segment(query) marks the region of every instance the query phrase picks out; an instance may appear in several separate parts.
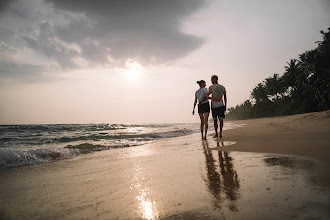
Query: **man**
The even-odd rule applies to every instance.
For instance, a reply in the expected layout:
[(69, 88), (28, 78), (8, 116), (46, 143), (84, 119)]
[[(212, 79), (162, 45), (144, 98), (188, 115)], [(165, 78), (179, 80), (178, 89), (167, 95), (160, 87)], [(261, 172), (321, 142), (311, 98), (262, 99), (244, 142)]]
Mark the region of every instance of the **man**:
[[(225, 118), (225, 114), (227, 102), (226, 91), (225, 87), (219, 84), (218, 83), (218, 77), (214, 74), (211, 78), (212, 85), (209, 88), (209, 94), (212, 94), (212, 97), (209, 98), (212, 100), (211, 102), (212, 116), (214, 120), (215, 135), (214, 138), (220, 137), (221, 139), (222, 135), (223, 123), (223, 119)], [(219, 118), (220, 126), (220, 131), (218, 136), (218, 120)], [(225, 102), (223, 102), (223, 97), (224, 99)]]

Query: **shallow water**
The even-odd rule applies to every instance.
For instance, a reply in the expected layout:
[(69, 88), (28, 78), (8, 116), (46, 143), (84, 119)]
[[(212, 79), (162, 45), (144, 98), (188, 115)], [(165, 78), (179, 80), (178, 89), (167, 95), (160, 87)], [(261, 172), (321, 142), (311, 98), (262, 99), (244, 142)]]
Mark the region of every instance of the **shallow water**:
[(222, 144), (212, 140), (206, 142), (198, 141), (195, 135), (148, 145), (98, 152), (67, 160), (62, 160), (49, 164), (0, 170), (1, 179), (0, 184), (0, 218), (11, 219), (195, 219), (329, 219), (330, 215), (329, 206), (330, 186), (328, 177), (316, 172), (323, 166), (319, 162), (304, 158), (271, 154), (236, 152), (227, 152)]
[[(162, 139), (177, 137), (199, 132), (199, 123), (181, 123), (176, 124), (133, 124), (129, 125), (119, 124), (52, 124), (30, 125), (0, 125), (0, 168), (13, 167), (17, 166), (39, 164), (59, 159), (70, 158), (83, 154), (92, 152), (117, 148), (123, 148), (147, 144)], [(224, 129), (232, 129), (241, 126), (231, 123), (226, 123)]]

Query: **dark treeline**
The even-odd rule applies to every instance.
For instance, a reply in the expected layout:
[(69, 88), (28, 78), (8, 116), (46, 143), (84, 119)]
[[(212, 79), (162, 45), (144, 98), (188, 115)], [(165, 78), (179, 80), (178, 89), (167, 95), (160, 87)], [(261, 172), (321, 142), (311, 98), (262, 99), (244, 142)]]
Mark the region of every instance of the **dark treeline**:
[(251, 98), (240, 105), (228, 109), (227, 119), (235, 120), (273, 116), (278, 116), (321, 111), (330, 109), (330, 35), (330, 27), (327, 32), (321, 31), (324, 40), (316, 42), (319, 45), (314, 49), (300, 54), (298, 59), (292, 59), (285, 67), (285, 72), (281, 75), (275, 74), (271, 77), (266, 78), (263, 82), (258, 84), (251, 92)]

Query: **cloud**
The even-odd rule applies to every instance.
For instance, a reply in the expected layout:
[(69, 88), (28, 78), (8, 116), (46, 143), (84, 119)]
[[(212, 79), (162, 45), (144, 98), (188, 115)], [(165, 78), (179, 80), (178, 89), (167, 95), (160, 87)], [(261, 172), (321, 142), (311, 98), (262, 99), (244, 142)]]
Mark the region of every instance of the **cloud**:
[[(169, 0), (165, 1), (157, 0), (111, 0), (107, 1), (101, 0), (92, 1), (86, 0), (72, 1), (54, 0), (16, 0), (9, 7), (9, 2), (5, 1), (1, 6), (2, 11), (7, 8), (7, 19), (0, 23), (0, 30), (4, 30), (0, 36), (4, 40), (9, 40), (10, 35), (20, 36), (27, 46), (50, 58), (56, 60), (63, 68), (76, 67), (75, 57), (81, 59), (91, 64), (106, 64), (111, 60), (116, 63), (123, 63), (130, 58), (145, 64), (161, 63), (178, 59), (185, 56), (202, 45), (204, 39), (182, 32), (183, 21), (206, 4), (206, 0)], [(75, 44), (79, 49), (79, 53), (64, 46), (66, 44)]]
[(30, 48), (34, 49), (34, 50), (42, 53), (48, 57), (56, 61), (61, 67), (65, 68), (74, 68), (78, 66), (75, 61), (79, 56), (79, 48), (64, 42), (56, 36), (54, 25), (50, 22), (42, 21), (36, 23), (35, 34), (34, 36), (22, 36), (22, 39), (24, 39)]
[(0, 81), (7, 79), (18, 79), (18, 77), (20, 81), (39, 81), (44, 79), (43, 73), (44, 73), (48, 70), (43, 66), (39, 65), (21, 61), (19, 58), (21, 51), (8, 45), (1, 41), (0, 44)]
[[(183, 23), (195, 12), (207, 4), (207, 0), (107, 0), (97, 0), (93, 1), (85, 0), (68, 1), (60, 0), (17, 0), (9, 1), (5, 0), (0, 2), (0, 39), (1, 43), (0, 70), (0, 77), (17, 77), (21, 75), (24, 78), (29, 75), (33, 78), (38, 78), (42, 72), (47, 72), (47, 66), (55, 66), (64, 70), (69, 69), (90, 68), (98, 66), (105, 67), (125, 67), (125, 63), (129, 60), (145, 65), (150, 65), (164, 63), (182, 58), (200, 47), (205, 42), (203, 38), (182, 32)], [(27, 56), (27, 60), (17, 59), (22, 50), (34, 50), (33, 60)], [(9, 53), (5, 53), (4, 50), (13, 50)]]
[(18, 50), (15, 48), (11, 47), (3, 42), (2, 40), (0, 43), (0, 57), (1, 55), (5, 55), (5, 54), (9, 56), (12, 56), (18, 53)]
[(77, 1), (49, 0), (57, 10), (83, 15), (72, 17), (67, 24), (55, 27), (57, 36), (65, 41), (78, 44), (81, 49), (81, 56), (88, 61), (99, 62), (106, 62), (109, 55), (113, 61), (125, 61), (129, 59), (133, 59), (141, 63), (148, 64), (161, 63), (177, 59), (185, 56), (202, 45), (203, 39), (199, 37), (187, 34), (182, 32), (182, 21), (207, 3), (201, 0), (169, 0), (165, 1), (155, 0), (111, 0), (107, 1), (101, 0), (92, 1), (84, 0)]
[(1, 0), (0, 3), (0, 13), (4, 11), (10, 4), (12, 1), (10, 0)]

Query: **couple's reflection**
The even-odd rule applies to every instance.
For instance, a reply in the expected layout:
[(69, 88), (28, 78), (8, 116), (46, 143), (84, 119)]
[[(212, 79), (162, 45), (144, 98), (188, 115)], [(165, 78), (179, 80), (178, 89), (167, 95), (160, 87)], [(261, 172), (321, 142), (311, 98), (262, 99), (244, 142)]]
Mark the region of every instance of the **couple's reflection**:
[[(203, 152), (205, 156), (206, 168), (206, 176), (207, 174), (206, 184), (210, 193), (212, 194), (215, 199), (214, 204), (215, 207), (220, 209), (223, 202), (227, 200), (230, 202), (229, 207), (230, 211), (237, 211), (236, 202), (238, 198), (238, 190), (240, 186), (238, 177), (233, 165), (232, 160), (228, 152), (217, 150), (219, 163), (219, 169), (216, 165), (216, 161), (213, 157), (213, 152), (217, 152), (209, 149), (208, 141), (203, 141)], [(220, 145), (217, 141), (217, 147), (220, 147)], [(222, 199), (221, 196), (225, 196)]]

